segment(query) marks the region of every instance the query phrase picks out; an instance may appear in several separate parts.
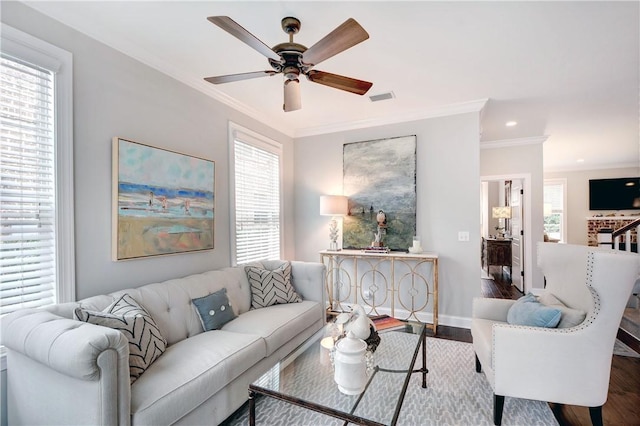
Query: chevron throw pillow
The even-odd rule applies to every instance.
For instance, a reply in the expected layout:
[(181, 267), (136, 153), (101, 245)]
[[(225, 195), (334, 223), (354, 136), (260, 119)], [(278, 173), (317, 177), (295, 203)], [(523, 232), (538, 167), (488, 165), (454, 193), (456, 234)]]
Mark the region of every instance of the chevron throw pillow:
[(126, 293), (103, 311), (99, 312), (87, 310), (81, 307), (75, 308), (75, 315), (78, 320), (111, 328), (118, 330), (126, 336), (129, 342), (129, 360), (130, 382), (132, 383), (141, 376), (152, 363), (166, 350), (167, 342), (161, 334), (155, 322), (148, 312), (129, 295)]
[(270, 270), (254, 266), (246, 266), (245, 270), (251, 288), (252, 300), (252, 309), (256, 309), (278, 304), (294, 303), (301, 302), (302, 298), (296, 293), (291, 283), (291, 266), (290, 262), (283, 262), (277, 269)]

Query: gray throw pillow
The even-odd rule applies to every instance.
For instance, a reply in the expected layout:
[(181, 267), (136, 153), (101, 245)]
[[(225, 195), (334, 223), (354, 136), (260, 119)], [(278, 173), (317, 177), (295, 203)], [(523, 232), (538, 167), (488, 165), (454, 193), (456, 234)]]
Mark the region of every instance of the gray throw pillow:
[(215, 330), (220, 328), (226, 323), (232, 320), (236, 317), (230, 304), (227, 294), (226, 288), (222, 288), (221, 290), (203, 297), (191, 299), (198, 313), (202, 326), (205, 331)]
[(161, 334), (155, 322), (148, 312), (129, 295), (126, 293), (103, 311), (99, 312), (88, 310), (81, 307), (76, 308), (74, 313), (78, 320), (115, 329), (124, 334), (129, 343), (129, 360), (130, 382), (132, 383), (139, 378), (154, 361), (166, 350), (167, 342)]
[(291, 283), (291, 266), (290, 262), (283, 262), (280, 266), (275, 269), (271, 270), (255, 266), (246, 266), (245, 270), (251, 288), (252, 300), (252, 309), (262, 308), (277, 304), (296, 303), (301, 302), (302, 298), (296, 293)]

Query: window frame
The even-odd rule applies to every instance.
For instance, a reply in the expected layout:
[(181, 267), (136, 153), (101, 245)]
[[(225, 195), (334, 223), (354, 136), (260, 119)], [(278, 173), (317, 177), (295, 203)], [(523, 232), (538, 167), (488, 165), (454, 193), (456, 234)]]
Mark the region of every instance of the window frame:
[[(543, 184), (543, 206), (544, 204), (544, 187), (554, 185), (558, 185), (562, 186), (562, 200), (561, 227), (561, 237), (560, 242), (567, 243), (567, 179), (563, 178), (553, 178), (551, 179), (544, 179)], [(543, 211), (543, 221), (545, 216)]]
[[(56, 235), (56, 303), (61, 303), (75, 301), (75, 251), (74, 228), (74, 189), (73, 162), (73, 61), (71, 53), (1, 22), (0, 27), (1, 51), (5, 53), (51, 71), (54, 76), (54, 94), (55, 98), (54, 121), (54, 144), (56, 211), (55, 219)], [(6, 369), (4, 353), (2, 359), (2, 369)]]
[(283, 225), (284, 224), (283, 217), (284, 206), (283, 195), (283, 148), (282, 144), (265, 136), (231, 121), (229, 121), (228, 130), (229, 162), (229, 191), (230, 231), (230, 244), (231, 264), (236, 267), (237, 265), (236, 205), (235, 158), (235, 141), (238, 140), (242, 142), (271, 153), (278, 156), (279, 160), (279, 168), (278, 172), (279, 180), (279, 244), (280, 258), (282, 258), (284, 250)]

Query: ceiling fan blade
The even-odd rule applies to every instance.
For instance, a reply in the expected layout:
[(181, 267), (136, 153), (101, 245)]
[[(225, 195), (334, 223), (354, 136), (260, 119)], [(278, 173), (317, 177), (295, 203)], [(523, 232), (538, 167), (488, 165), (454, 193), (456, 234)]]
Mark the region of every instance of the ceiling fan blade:
[(237, 81), (244, 80), (261, 77), (269, 75), (270, 76), (276, 74), (276, 71), (262, 71), (243, 73), (227, 75), (211, 77), (205, 78), (206, 81), (215, 84), (220, 84)]
[(312, 65), (316, 65), (325, 60), (369, 38), (369, 34), (352, 18), (350, 18), (322, 39), (308, 49), (303, 54), (303, 62)]
[(284, 98), (283, 111), (288, 112), (298, 110), (302, 108), (301, 102), (300, 83), (298, 79), (289, 79), (284, 81)]
[(307, 77), (310, 81), (338, 89), (361, 95), (363, 95), (372, 87), (373, 83), (326, 72), (316, 70), (312, 70), (307, 73)]
[(281, 57), (277, 54), (269, 47), (248, 31), (229, 17), (227, 16), (213, 16), (206, 18), (212, 23), (218, 26), (265, 56), (280, 62)]

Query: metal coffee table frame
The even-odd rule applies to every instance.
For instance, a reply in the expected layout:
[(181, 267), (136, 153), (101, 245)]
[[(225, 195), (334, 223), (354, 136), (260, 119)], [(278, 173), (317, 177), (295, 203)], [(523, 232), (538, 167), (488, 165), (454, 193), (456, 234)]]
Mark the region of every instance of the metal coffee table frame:
[[(426, 367), (426, 329), (425, 324), (421, 324), (421, 329), (419, 336), (418, 343), (415, 348), (408, 370), (391, 370), (382, 368), (375, 366), (364, 390), (360, 395), (352, 408), (350, 413), (346, 413), (320, 404), (311, 402), (256, 385), (257, 381), (249, 385), (249, 422), (250, 426), (255, 426), (256, 417), (255, 396), (262, 395), (277, 399), (291, 404), (297, 406), (323, 414), (340, 419), (345, 421), (345, 425), (352, 423), (360, 425), (373, 426), (383, 426), (384, 424), (361, 417), (353, 414), (376, 374), (380, 371), (392, 373), (405, 373), (406, 375), (401, 392), (400, 392), (392, 420), (389, 425), (396, 425), (398, 418), (410, 380), (411, 375), (415, 373), (422, 373), (422, 388), (427, 388), (426, 377), (428, 370)], [(415, 364), (421, 348), (422, 367), (414, 370)], [(313, 343), (313, 345), (319, 345), (319, 340)]]

